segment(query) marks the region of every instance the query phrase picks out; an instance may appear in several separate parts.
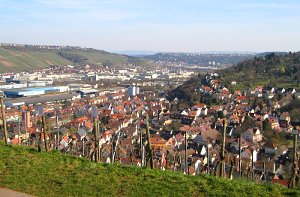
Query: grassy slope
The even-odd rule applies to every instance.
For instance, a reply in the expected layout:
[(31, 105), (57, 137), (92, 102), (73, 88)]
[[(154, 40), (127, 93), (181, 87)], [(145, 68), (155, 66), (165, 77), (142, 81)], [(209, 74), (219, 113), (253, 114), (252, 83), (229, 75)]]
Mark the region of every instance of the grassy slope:
[(22, 70), (29, 70), (43, 68), (48, 66), (52, 64), (55, 65), (62, 65), (71, 64), (71, 62), (59, 56), (59, 55), (52, 51), (43, 52), (39, 51), (24, 51), (9, 49), (10, 50), (6, 49), (0, 47), (0, 72), (6, 72)]
[[(64, 58), (58, 54), (59, 50), (48, 50), (26, 49), (20, 50), (11, 48), (7, 49), (7, 48), (0, 47), (0, 72), (10, 72), (17, 71), (30, 70), (42, 68), (46, 67), (50, 65), (59, 65), (76, 64)], [(102, 65), (100, 64), (109, 65), (120, 65), (128, 63), (135, 63), (138, 65), (142, 66), (146, 65), (145, 61), (137, 58), (133, 61), (132, 58), (127, 58), (127, 57), (98, 50), (92, 50), (88, 51), (82, 50), (67, 50), (73, 54), (77, 54), (88, 59), (81, 64), (85, 64)]]
[(84, 56), (88, 58), (90, 63), (97, 64), (105, 63), (109, 62), (115, 64), (121, 64), (126, 63), (126, 58), (123, 56), (118, 55), (104, 52), (98, 51), (91, 51), (87, 52), (85, 51), (84, 51), (77, 52), (77, 53)]
[(130, 167), (102, 164), (96, 164), (87, 160), (61, 154), (57, 152), (47, 153), (38, 153), (35, 149), (23, 147), (6, 147), (0, 144), (0, 187), (5, 187), (19, 191), (39, 196), (277, 196), (291, 196), (300, 195), (300, 190), (290, 190), (277, 186), (256, 184), (245, 180), (238, 180), (230, 181), (206, 176), (194, 177), (168, 171), (151, 170), (134, 167)]

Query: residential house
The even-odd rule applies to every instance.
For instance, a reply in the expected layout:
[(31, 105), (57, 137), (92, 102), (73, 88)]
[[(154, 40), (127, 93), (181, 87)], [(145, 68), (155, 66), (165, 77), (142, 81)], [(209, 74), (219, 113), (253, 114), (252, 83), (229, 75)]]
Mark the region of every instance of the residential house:
[(237, 103), (248, 104), (248, 102), (246, 96), (238, 96), (237, 95), (236, 100)]
[(284, 89), (286, 88), (279, 88), (281, 87), (277, 88), (276, 92), (279, 93), (283, 94), (283, 92), (284, 94), (286, 90)]
[(288, 124), (289, 124), (291, 120), (290, 115), (288, 112), (283, 112), (280, 116), (280, 121), (283, 121), (287, 123)]
[(262, 97), (263, 96), (262, 92), (263, 94), (263, 87), (261, 86), (257, 86), (255, 90), (255, 95), (258, 97)]
[(241, 159), (245, 159), (250, 160), (252, 159), (252, 150), (248, 149), (250, 148), (244, 148), (246, 149), (242, 149), (241, 155)]
[(110, 141), (112, 137), (112, 133), (114, 133), (110, 130), (106, 130), (103, 134), (102, 137), (106, 142), (109, 142)]
[(268, 119), (270, 123), (272, 129), (278, 129), (279, 127), (279, 123), (278, 119), (273, 117), (269, 117), (269, 119)]
[(151, 136), (150, 139), (151, 144), (152, 148), (154, 151), (154, 152), (159, 150), (161, 151), (166, 150), (167, 145), (167, 141), (164, 139), (158, 134), (155, 134)]
[(206, 108), (206, 104), (204, 103), (199, 103), (195, 105), (190, 109), (195, 110), (200, 110), (204, 108)]
[(102, 95), (100, 96), (96, 99), (97, 101), (97, 103), (104, 103), (108, 101), (108, 97), (106, 95)]
[(200, 115), (201, 114), (201, 110), (196, 110), (198, 111), (189, 111), (188, 115), (191, 116), (196, 117)]
[(76, 133), (76, 138), (81, 141), (86, 137), (87, 133), (87, 132), (84, 128), (80, 128)]
[(252, 127), (254, 128), (250, 128), (244, 132), (242, 136), (246, 141), (256, 143), (262, 141), (262, 138), (263, 136), (260, 131), (257, 127)]
[(277, 148), (274, 144), (268, 141), (263, 145), (263, 146), (265, 154), (274, 155)]
[(264, 87), (263, 92), (266, 93), (275, 93), (275, 88), (271, 87)]
[(110, 97), (107, 98), (114, 100), (120, 100), (126, 95), (124, 93), (120, 92), (119, 93), (115, 93), (108, 96)]
[(204, 131), (203, 132), (202, 130), (200, 134), (204, 141), (209, 141), (213, 143), (216, 142), (219, 138), (220, 140), (221, 135), (220, 134), (217, 130), (213, 129), (209, 129)]
[[(254, 168), (255, 171), (263, 172), (264, 168), (265, 165), (266, 174), (267, 173), (274, 174), (276, 171), (278, 167), (275, 162), (274, 160), (265, 161), (259, 160), (258, 159), (255, 163)], [(263, 174), (262, 177), (263, 179)]]
[(197, 150), (198, 154), (202, 155), (206, 155), (207, 151), (206, 148), (207, 150), (207, 144), (208, 146), (207, 142), (205, 142), (200, 134), (198, 134), (193, 140), (193, 144), (192, 144), (194, 149)]
[(190, 116), (182, 115), (181, 118), (181, 123), (185, 125), (192, 125), (196, 119), (196, 117), (194, 116)]
[(288, 93), (295, 94), (296, 92), (295, 88), (287, 88), (286, 91)]
[(275, 154), (278, 155), (283, 155), (287, 154), (288, 150), (288, 147), (286, 145), (282, 145), (280, 146), (275, 150)]
[(274, 93), (272, 92), (267, 91), (265, 92), (264, 93), (264, 97), (268, 100), (273, 98), (274, 97)]

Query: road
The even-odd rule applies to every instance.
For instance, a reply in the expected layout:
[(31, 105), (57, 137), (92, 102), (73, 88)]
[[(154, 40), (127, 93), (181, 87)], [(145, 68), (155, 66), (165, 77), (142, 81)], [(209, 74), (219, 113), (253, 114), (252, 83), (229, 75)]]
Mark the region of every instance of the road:
[(34, 197), (34, 196), (19, 192), (14, 191), (9, 189), (4, 188), (0, 188), (0, 196), (3, 197)]

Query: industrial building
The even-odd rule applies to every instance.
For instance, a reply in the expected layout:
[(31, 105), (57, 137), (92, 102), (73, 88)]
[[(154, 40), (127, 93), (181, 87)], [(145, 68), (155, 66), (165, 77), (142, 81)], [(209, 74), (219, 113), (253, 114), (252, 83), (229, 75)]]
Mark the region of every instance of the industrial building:
[(19, 88), (7, 90), (4, 90), (4, 93), (5, 97), (10, 98), (26, 97), (42, 95), (49, 93), (58, 92), (65, 92), (69, 91), (69, 87), (67, 86), (58, 86), (54, 87), (48, 86), (50, 87), (37, 87)]
[(99, 90), (95, 89), (85, 89), (83, 88), (77, 91), (75, 92), (79, 94), (80, 94), (82, 98), (92, 98), (96, 96), (99, 96)]
[(10, 98), (5, 98), (4, 103), (5, 106), (8, 107), (18, 106), (34, 104), (48, 103), (55, 102), (61, 102), (67, 100), (72, 100), (76, 99), (81, 98), (79, 94), (75, 93), (62, 93), (60, 94), (48, 95), (40, 96), (17, 98), (12, 99)]

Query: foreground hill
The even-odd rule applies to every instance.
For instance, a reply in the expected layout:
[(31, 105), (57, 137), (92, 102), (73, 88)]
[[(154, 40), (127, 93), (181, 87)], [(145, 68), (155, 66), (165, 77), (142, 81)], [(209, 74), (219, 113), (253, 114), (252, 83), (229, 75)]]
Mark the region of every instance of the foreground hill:
[(51, 65), (56, 65), (58, 66), (71, 64), (72, 65), (86, 65), (86, 64), (98, 66), (120, 66), (128, 64), (134, 64), (144, 66), (148, 64), (148, 62), (142, 59), (129, 57), (110, 53), (100, 50), (90, 49), (75, 47), (68, 47), (50, 46), (47, 48), (43, 46), (29, 45), (18, 45), (14, 46), (8, 45), (0, 45), (0, 72), (25, 71), (43, 68), (47, 67)]
[[(256, 57), (252, 59), (244, 61), (231, 68), (219, 72), (221, 78), (221, 82), (226, 85), (230, 88), (235, 89), (254, 88), (259, 85), (275, 87), (289, 88), (290, 87), (296, 88), (296, 89), (300, 87), (300, 52), (296, 53), (290, 53), (286, 54), (272, 53), (267, 54), (266, 56)], [(234, 80), (238, 82), (236, 86), (230, 86), (230, 82)]]
[(243, 180), (235, 180), (231, 181), (210, 176), (200, 176), (194, 177), (168, 171), (141, 169), (137, 167), (130, 167), (114, 165), (100, 164), (96, 164), (87, 160), (61, 154), (57, 152), (45, 153), (38, 153), (35, 149), (23, 147), (7, 147), (0, 144), (0, 187), (4, 187), (38, 196), (277, 196), (295, 196), (300, 195), (300, 190), (289, 190), (277, 185), (260, 184)]

